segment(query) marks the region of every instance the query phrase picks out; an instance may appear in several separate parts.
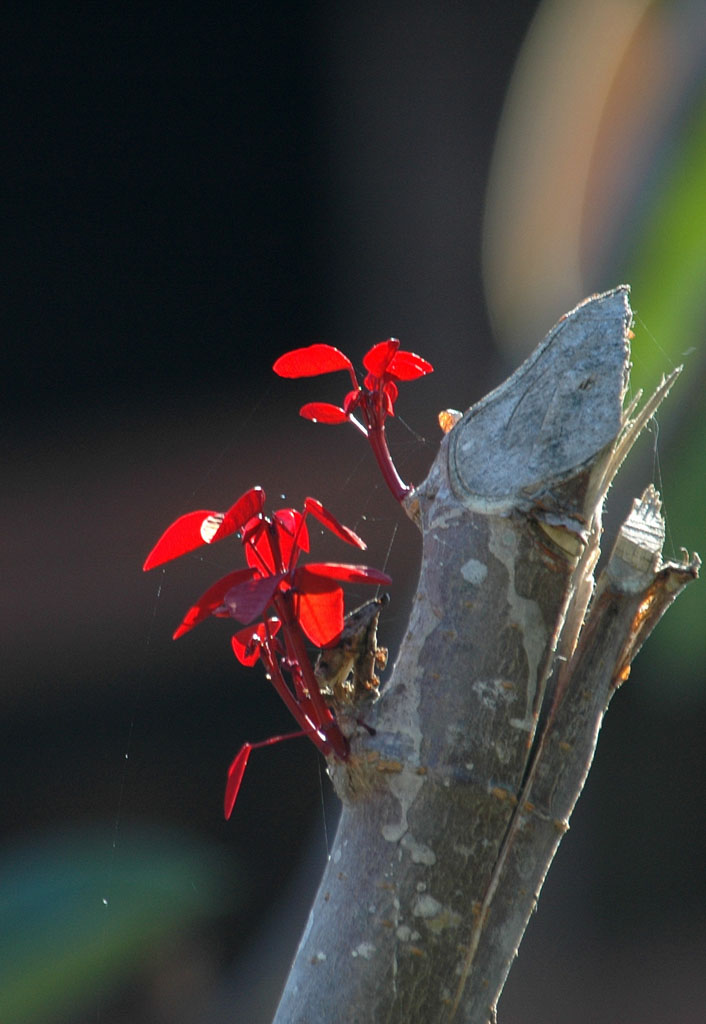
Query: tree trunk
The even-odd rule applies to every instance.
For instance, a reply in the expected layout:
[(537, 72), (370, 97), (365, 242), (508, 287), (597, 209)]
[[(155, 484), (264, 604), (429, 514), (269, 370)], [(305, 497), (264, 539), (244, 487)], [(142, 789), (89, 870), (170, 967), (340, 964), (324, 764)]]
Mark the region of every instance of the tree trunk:
[(511, 378), (468, 411), (444, 440), (427, 480), (413, 493), (407, 509), (423, 530), (423, 556), (418, 589), (394, 671), (381, 699), (364, 716), (377, 734), (357, 729), (350, 763), (330, 765), (344, 807), (333, 849), (276, 1016), (276, 1024), (431, 1024), (451, 1021), (483, 1024), (494, 1019), (496, 1004), (544, 879), (590, 767), (601, 722), (613, 691), (628, 677), (631, 660), (674, 597), (698, 572), (698, 556), (679, 564), (660, 562), (664, 530), (658, 496), (651, 486), (635, 504), (595, 585), (592, 574), (600, 552), (602, 503), (612, 479), (640, 431), (668, 391), (677, 373), (666, 379), (640, 411), (623, 405), (628, 381), (631, 313), (626, 286), (590, 299), (565, 316)]

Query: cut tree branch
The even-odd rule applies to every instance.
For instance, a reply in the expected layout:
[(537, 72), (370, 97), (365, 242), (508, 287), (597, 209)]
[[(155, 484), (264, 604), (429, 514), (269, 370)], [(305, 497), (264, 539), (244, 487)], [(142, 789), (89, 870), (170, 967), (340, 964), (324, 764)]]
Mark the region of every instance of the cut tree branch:
[(470, 409), (444, 440), (427, 479), (406, 501), (408, 511), (422, 529), (423, 553), (418, 590), (391, 680), (365, 720), (377, 730), (373, 737), (352, 719), (343, 724), (352, 735), (352, 758), (345, 764), (331, 763), (330, 770), (344, 807), (331, 855), (277, 1013), (276, 1024), (432, 1024), (450, 1021), (481, 1024), (494, 1020), (497, 1002), (545, 877), (590, 768), (600, 725), (612, 693), (627, 677), (632, 659), (679, 590), (698, 575), (699, 557), (661, 564), (664, 528), (658, 496), (651, 486), (635, 504), (595, 585), (594, 572), (600, 552), (602, 503), (614, 476), (639, 433), (667, 393), (678, 373), (666, 378), (640, 410), (637, 398), (626, 409), (631, 313), (626, 286), (588, 300), (563, 318), (510, 379)]

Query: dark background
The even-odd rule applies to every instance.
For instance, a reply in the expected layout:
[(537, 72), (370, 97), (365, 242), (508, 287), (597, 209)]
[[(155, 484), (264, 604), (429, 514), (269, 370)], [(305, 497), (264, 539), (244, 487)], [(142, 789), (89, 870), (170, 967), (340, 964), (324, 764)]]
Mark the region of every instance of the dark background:
[[(369, 564), (387, 564), (395, 584), (381, 637), (395, 651), (415, 583), (417, 536), (378, 481), (370, 455), (354, 432), (305, 424), (295, 414), (302, 400), (340, 397), (328, 379), (290, 383), (274, 378), (270, 364), (286, 349), (326, 339), (359, 360), (370, 345), (393, 334), (435, 363), (435, 375), (405, 388), (390, 441), (404, 477), (420, 480), (438, 444), (437, 410), (470, 405), (511, 369), (495, 348), (482, 293), (480, 246), (484, 195), (494, 138), (510, 73), (536, 4), (513, 1), (493, 4), (244, 4), (140, 11), (92, 4), (16, 11), (3, 40), (2, 336), (2, 816), (4, 949), (26, 948), (26, 960), (6, 959), (4, 992), (20, 969), (45, 1002), (30, 1020), (111, 1024), (270, 1019), (335, 826), (336, 806), (312, 746), (290, 743), (253, 754), (234, 816), (226, 825), (220, 811), (226, 767), (241, 745), (290, 728), (287, 715), (256, 670), (245, 674), (231, 657), (227, 624), (211, 621), (175, 645), (168, 639), (190, 601), (233, 564), (222, 548), (143, 577), (140, 563), (167, 523), (192, 508), (223, 508), (256, 482), (266, 487), (273, 508), (314, 495), (370, 542)], [(501, 1002), (504, 1021), (701, 1020), (704, 903), (703, 857), (703, 705), (659, 709), (640, 697), (641, 660), (608, 717), (596, 764)], [(164, 886), (163, 898), (142, 918), (153, 878)], [(349, 553), (322, 544), (315, 553), (346, 559)]]

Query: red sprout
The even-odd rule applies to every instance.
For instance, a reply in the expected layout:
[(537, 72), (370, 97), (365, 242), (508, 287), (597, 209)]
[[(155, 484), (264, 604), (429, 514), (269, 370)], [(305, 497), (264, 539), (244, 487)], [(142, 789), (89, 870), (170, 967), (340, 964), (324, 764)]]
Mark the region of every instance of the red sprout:
[[(228, 778), (225, 807), (229, 818), (251, 750), (297, 735), (307, 735), (324, 756), (346, 761), (350, 747), (321, 693), (306, 646), (307, 639), (319, 648), (332, 644), (344, 628), (343, 582), (386, 584), (392, 581), (384, 572), (366, 566), (343, 563), (313, 563), (298, 565), (300, 554), (310, 549), (306, 518), (312, 516), (344, 542), (363, 549), (366, 545), (354, 531), (342, 524), (316, 499), (306, 498), (303, 512), (290, 508), (280, 509), (270, 516), (264, 515), (265, 492), (259, 486), (244, 493), (226, 513), (202, 510), (180, 517), (167, 529), (145, 560), (145, 571), (232, 534), (239, 534), (249, 568), (233, 571), (214, 583), (190, 609), (173, 635), (176, 640), (209, 616), (233, 618), (245, 626), (232, 637), (233, 652), (242, 665), (251, 666), (261, 659), (271, 683), (300, 726), (300, 732), (245, 745), (232, 763)], [(265, 618), (268, 608), (274, 613)]]
[(315, 422), (336, 423), (350, 422), (367, 437), (387, 485), (397, 500), (402, 501), (414, 488), (402, 481), (391, 458), (385, 434), (385, 422), (388, 416), (394, 416), (394, 404), (398, 396), (397, 382), (413, 380), (433, 372), (433, 366), (417, 354), (400, 349), (399, 339), (391, 338), (372, 347), (363, 359), (363, 364), (367, 372), (361, 386), (351, 361), (334, 346), (319, 343), (290, 351), (277, 359), (272, 369), (279, 375), (286, 378), (313, 376), (344, 370), (348, 371), (353, 387), (344, 398), (342, 407), (323, 402), (308, 403), (301, 407), (300, 415)]

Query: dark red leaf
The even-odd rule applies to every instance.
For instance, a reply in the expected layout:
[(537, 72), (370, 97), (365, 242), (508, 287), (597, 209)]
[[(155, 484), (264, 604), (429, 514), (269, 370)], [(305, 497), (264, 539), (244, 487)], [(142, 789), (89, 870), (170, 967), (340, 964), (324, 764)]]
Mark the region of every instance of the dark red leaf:
[(335, 347), (327, 344), (317, 343), (309, 346), (293, 350), (280, 356), (273, 366), (274, 372), (283, 377), (294, 378), (319, 375), (340, 370), (348, 370), (354, 377), (354, 369), (349, 359)]
[(281, 573), (266, 577), (243, 582), (231, 588), (225, 595), (223, 601), (232, 617), (241, 622), (246, 624), (261, 616), (271, 601), (286, 574)]
[(363, 364), (368, 372), (379, 378), (385, 373), (399, 348), (400, 343), (398, 339), (390, 338), (372, 347), (365, 356), (363, 360)]
[(305, 510), (311, 514), (332, 532), (345, 542), (364, 550), (367, 546), (363, 540), (352, 530), (338, 521), (319, 501), (308, 496), (305, 500)]
[(348, 417), (345, 411), (341, 408), (330, 403), (318, 402), (306, 403), (299, 411), (300, 416), (313, 422), (333, 424), (344, 423), (348, 421)]
[(167, 528), (149, 554), (143, 566), (144, 572), (212, 541), (222, 524), (223, 513), (207, 510), (197, 510), (180, 517)]
[(233, 586), (253, 578), (256, 571), (250, 568), (235, 571), (225, 576), (211, 586), (187, 612), (178, 628), (173, 635), (173, 639), (179, 638), (199, 623), (210, 616), (217, 608), (223, 604), (225, 595)]

